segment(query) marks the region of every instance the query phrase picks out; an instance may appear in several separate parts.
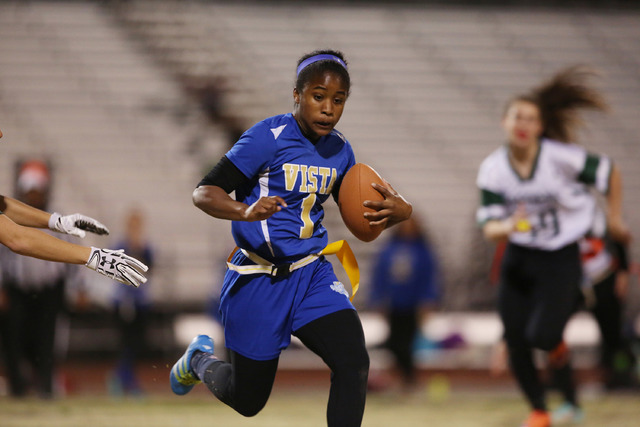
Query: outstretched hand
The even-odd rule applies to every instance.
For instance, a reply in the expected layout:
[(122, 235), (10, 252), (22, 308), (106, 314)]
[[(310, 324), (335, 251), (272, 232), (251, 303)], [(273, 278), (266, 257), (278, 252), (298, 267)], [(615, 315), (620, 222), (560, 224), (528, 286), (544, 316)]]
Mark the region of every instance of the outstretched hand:
[(130, 256), (126, 255), (122, 249), (116, 250), (103, 249), (91, 247), (91, 253), (85, 265), (89, 268), (95, 271), (119, 282), (131, 286), (138, 287), (148, 279), (142, 274), (148, 271), (148, 267), (140, 261)]
[(267, 197), (262, 197), (247, 208), (244, 213), (244, 221), (260, 221), (269, 218), (275, 213), (280, 211), (283, 207), (287, 207), (287, 204), (283, 198), (279, 196), (265, 196)]
[(53, 213), (49, 220), (49, 228), (52, 230), (67, 234), (73, 235), (81, 238), (85, 237), (87, 231), (100, 235), (109, 235), (109, 230), (102, 223), (90, 217), (78, 213), (70, 215), (63, 216), (57, 213)]
[(385, 187), (376, 183), (371, 184), (385, 199), (381, 201), (374, 201), (368, 200), (364, 201), (363, 205), (374, 210), (376, 212), (367, 212), (363, 215), (368, 219), (371, 226), (378, 226), (383, 225), (386, 229), (409, 218), (412, 212), (412, 205), (387, 182), (385, 181)]

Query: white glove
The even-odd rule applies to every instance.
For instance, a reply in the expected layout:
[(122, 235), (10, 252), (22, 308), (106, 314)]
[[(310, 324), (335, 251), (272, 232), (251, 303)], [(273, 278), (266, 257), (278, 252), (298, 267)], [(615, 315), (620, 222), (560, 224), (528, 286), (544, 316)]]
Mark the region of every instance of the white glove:
[(85, 230), (99, 235), (108, 235), (109, 231), (106, 226), (94, 219), (77, 213), (70, 215), (62, 216), (58, 213), (52, 213), (48, 225), (51, 230), (76, 236), (82, 238), (86, 235)]
[(91, 253), (86, 266), (110, 278), (130, 286), (138, 287), (148, 280), (141, 274), (149, 270), (146, 265), (136, 259), (125, 254), (123, 249), (117, 250), (102, 249), (91, 247)]

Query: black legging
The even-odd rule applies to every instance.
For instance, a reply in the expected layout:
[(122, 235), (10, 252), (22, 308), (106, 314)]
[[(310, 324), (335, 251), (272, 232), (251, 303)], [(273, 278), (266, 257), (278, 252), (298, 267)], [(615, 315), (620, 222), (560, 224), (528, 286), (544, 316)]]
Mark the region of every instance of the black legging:
[[(610, 385), (615, 384), (616, 379), (614, 373), (614, 359), (616, 355), (624, 356), (630, 362), (630, 366), (635, 366), (635, 357), (627, 341), (623, 338), (622, 329), (622, 323), (623, 307), (622, 302), (615, 292), (616, 272), (613, 272), (599, 282), (593, 285), (594, 303), (589, 309), (593, 314), (598, 324), (601, 335), (601, 356), (600, 365), (603, 370), (605, 384)], [(566, 401), (577, 405), (575, 386), (572, 377), (572, 366), (568, 357), (565, 363), (559, 366), (552, 366), (553, 383), (561, 392)]]
[(509, 358), (512, 371), (525, 395), (534, 409), (545, 410), (544, 387), (539, 378), (533, 359), (533, 347), (548, 351), (553, 349), (561, 342), (563, 332), (580, 296), (581, 263), (577, 244), (572, 244), (555, 251), (547, 251), (525, 248), (510, 243), (506, 249), (502, 265), (500, 290), (498, 296), (498, 310), (504, 326), (505, 337), (509, 351)]
[(411, 385), (415, 383), (416, 379), (416, 370), (413, 355), (413, 345), (418, 326), (417, 312), (414, 309), (408, 312), (400, 311), (392, 311), (389, 316), (389, 322), (390, 332), (386, 345), (393, 355), (395, 359), (396, 365), (400, 372), (405, 385)]
[[(355, 310), (348, 309), (336, 312), (310, 322), (293, 333), (311, 350), (320, 356), (331, 370), (331, 386), (327, 412), (327, 423), (329, 427), (357, 427), (361, 425), (365, 405), (369, 363), (361, 322)], [(195, 356), (192, 364), (197, 372), (204, 372), (199, 376), (217, 398), (244, 416), (254, 416), (264, 407), (269, 397), (275, 377), (279, 358), (266, 361), (252, 360), (231, 350), (230, 363), (219, 361), (210, 362), (200, 369)]]
[(600, 365), (604, 370), (608, 381), (614, 370), (614, 360), (617, 353), (620, 353), (632, 360), (634, 355), (623, 336), (623, 303), (616, 293), (615, 287), (617, 274), (613, 273), (594, 286), (595, 304), (591, 310), (599, 326), (602, 338), (601, 349), (601, 356)]

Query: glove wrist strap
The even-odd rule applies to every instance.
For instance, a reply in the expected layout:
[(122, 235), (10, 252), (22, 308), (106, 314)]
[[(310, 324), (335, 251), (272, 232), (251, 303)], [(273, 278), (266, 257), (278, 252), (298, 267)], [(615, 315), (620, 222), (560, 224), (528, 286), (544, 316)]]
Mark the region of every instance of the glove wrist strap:
[(55, 212), (53, 213), (52, 213), (48, 221), (48, 228), (52, 230), (57, 230), (56, 225), (60, 219), (61, 217), (61, 215), (59, 213)]
[(91, 252), (88, 260), (87, 261), (85, 265), (90, 268), (94, 270), (97, 270), (98, 265), (100, 261), (100, 250), (99, 248), (91, 247)]

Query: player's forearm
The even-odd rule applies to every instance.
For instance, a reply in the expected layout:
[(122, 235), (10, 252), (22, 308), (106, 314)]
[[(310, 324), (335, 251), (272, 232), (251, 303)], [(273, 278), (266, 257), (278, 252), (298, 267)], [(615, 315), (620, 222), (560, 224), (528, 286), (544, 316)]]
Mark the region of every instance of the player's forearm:
[(609, 191), (607, 195), (608, 212), (610, 217), (622, 217), (622, 202), (623, 198), (622, 193), (622, 180), (621, 175), (617, 167), (614, 165), (612, 169), (611, 174), (609, 186)]
[(16, 223), (27, 227), (44, 228), (48, 228), (48, 222), (51, 214), (30, 206), (15, 199), (6, 196), (2, 196), (3, 201), (1, 210), (12, 220)]
[(49, 261), (82, 264), (86, 263), (89, 257), (91, 248), (78, 245), (58, 239), (39, 230), (22, 226), (15, 223), (4, 216), (0, 216), (0, 242), (16, 253)]
[(245, 214), (248, 207), (246, 204), (233, 200), (222, 188), (215, 186), (203, 185), (195, 189), (192, 197), (194, 205), (207, 214), (216, 218), (239, 221), (245, 219)]
[(630, 239), (630, 234), (628, 228), (623, 219), (622, 211), (623, 197), (623, 191), (622, 178), (618, 168), (614, 165), (611, 174), (609, 187), (609, 191), (607, 195), (607, 217), (608, 231), (614, 240), (623, 243), (627, 243)]
[(504, 220), (491, 220), (485, 223), (483, 227), (483, 234), (486, 240), (496, 242), (507, 239), (511, 232), (515, 231), (515, 226), (513, 218), (508, 218)]

